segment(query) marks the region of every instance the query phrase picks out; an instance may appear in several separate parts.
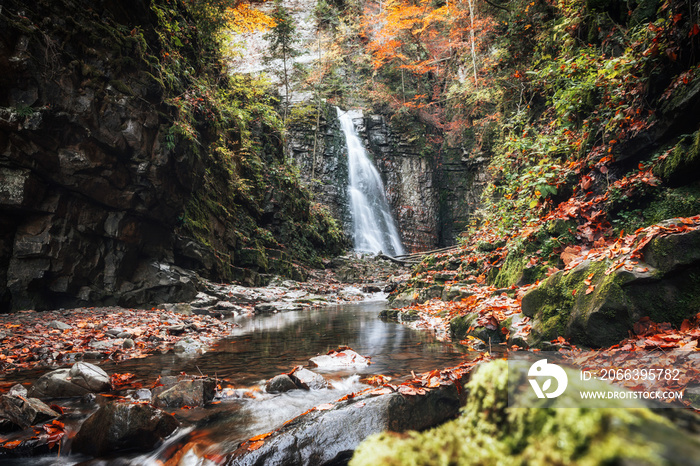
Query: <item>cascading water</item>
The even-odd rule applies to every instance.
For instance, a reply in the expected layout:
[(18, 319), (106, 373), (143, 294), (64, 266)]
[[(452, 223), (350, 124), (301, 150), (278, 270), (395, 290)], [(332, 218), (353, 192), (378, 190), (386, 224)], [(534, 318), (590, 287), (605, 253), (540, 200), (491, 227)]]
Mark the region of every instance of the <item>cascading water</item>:
[(337, 108), (338, 117), (345, 136), (348, 153), (348, 164), (349, 180), (348, 189), (354, 246), (356, 252), (383, 253), (394, 256), (403, 254), (404, 251), (398, 231), (385, 195), (383, 184), (379, 173), (368, 156), (356, 132), (350, 114)]

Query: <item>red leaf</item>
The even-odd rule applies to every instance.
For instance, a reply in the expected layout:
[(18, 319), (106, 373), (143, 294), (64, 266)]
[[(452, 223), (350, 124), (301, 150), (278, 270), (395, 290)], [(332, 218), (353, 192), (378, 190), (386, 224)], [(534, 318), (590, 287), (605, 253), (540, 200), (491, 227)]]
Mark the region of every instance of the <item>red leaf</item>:
[(697, 23), (695, 24), (694, 24), (690, 31), (688, 35), (688, 37), (692, 37), (696, 35), (700, 34), (700, 28)]
[(681, 325), (681, 329), (680, 327), (681, 332), (685, 332), (689, 331), (692, 327), (692, 326), (691, 322), (687, 319), (684, 319)]

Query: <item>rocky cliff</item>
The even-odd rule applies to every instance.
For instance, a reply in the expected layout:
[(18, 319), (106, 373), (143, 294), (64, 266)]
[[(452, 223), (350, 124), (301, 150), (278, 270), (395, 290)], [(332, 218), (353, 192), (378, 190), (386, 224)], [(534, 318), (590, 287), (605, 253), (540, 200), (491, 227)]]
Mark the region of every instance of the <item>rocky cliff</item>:
[[(212, 278), (231, 279), (243, 276), (255, 283), (258, 273), (275, 271), (267, 248), (276, 247), (276, 255), (286, 261), (280, 273), (293, 274), (287, 257), (306, 247), (321, 251), (335, 241), (325, 244), (329, 226), (312, 207), (307, 194), (285, 174), (279, 145), (270, 142), (276, 129), (240, 128), (245, 124), (243, 104), (237, 104), (238, 126), (225, 126), (228, 117), (210, 95), (224, 87), (230, 102), (235, 90), (216, 74), (216, 61), (209, 66), (203, 62), (206, 50), (200, 27), (184, 3), (137, 0), (117, 1), (40, 1), (32, 5), (10, 0), (0, 9), (0, 188), (0, 309), (57, 307), (81, 304), (116, 303), (127, 305), (187, 300), (196, 294), (197, 276), (184, 268), (197, 270)], [(236, 181), (250, 196), (223, 196)], [(293, 236), (299, 247), (287, 250), (284, 242)], [(255, 150), (249, 148), (256, 131), (269, 139), (258, 137)], [(211, 80), (217, 87), (203, 88)], [(286, 195), (278, 194), (286, 182)], [(247, 266), (254, 276), (241, 270)]]
[[(454, 244), (456, 237), (477, 208), (480, 195), (488, 178), (485, 168), (486, 159), (475, 160), (443, 154), (428, 153), (421, 142), (412, 140), (410, 134), (394, 128), (388, 118), (379, 114), (364, 114), (359, 110), (353, 121), (365, 147), (382, 175), (388, 200), (394, 211), (404, 246), (410, 251), (423, 251), (446, 245)], [(289, 152), (300, 167), (302, 175), (322, 202), (330, 206), (335, 217), (348, 226), (350, 221), (347, 205), (347, 156), (344, 138), (333, 108), (324, 106), (317, 135), (312, 115), (293, 124), (289, 144)], [(316, 158), (314, 163), (314, 138), (316, 142)]]

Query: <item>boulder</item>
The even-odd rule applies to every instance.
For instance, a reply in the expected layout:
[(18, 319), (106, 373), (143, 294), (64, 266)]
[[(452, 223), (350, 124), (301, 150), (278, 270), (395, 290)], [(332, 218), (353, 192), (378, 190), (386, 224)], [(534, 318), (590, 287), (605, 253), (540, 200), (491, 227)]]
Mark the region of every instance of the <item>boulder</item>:
[(700, 250), (700, 230), (692, 230), (688, 232), (655, 237), (642, 251), (643, 260), (627, 268), (621, 267), (606, 275), (612, 264), (611, 260), (584, 261), (572, 270), (557, 272), (541, 283), (539, 287), (527, 293), (522, 300), (522, 314), (533, 318), (532, 329), (528, 342), (532, 346), (539, 346), (562, 335), (573, 343), (594, 347), (610, 346), (627, 337), (634, 324), (644, 316), (656, 322), (668, 322), (679, 326), (684, 319), (696, 314), (700, 306)]
[(59, 414), (37, 398), (26, 398), (22, 396), (16, 396), (7, 394), (0, 396), (0, 420), (4, 419), (17, 428), (25, 429), (35, 424), (59, 417)]
[(290, 376), (286, 374), (282, 374), (274, 377), (267, 382), (265, 386), (265, 390), (269, 393), (281, 393), (300, 388)]
[(112, 390), (111, 381), (109, 375), (103, 370), (97, 366), (89, 363), (81, 362), (76, 362), (71, 368), (69, 372), (70, 381), (74, 384), (86, 389), (86, 390), (97, 393)]
[[(467, 386), (468, 400), (459, 417), (426, 432), (411, 432), (400, 436), (387, 432), (370, 437), (355, 450), (350, 466), (365, 466), (383, 464), (409, 464), (418, 465), (441, 464), (514, 464), (558, 464), (679, 465), (697, 464), (700, 453), (700, 443), (696, 436), (684, 431), (638, 403), (636, 409), (623, 409), (631, 404), (624, 398), (609, 401), (610, 407), (590, 408), (578, 406), (574, 400), (581, 389), (610, 388), (601, 380), (582, 385), (577, 371), (568, 371), (568, 380), (573, 389), (567, 389), (553, 407), (553, 399), (537, 399), (527, 380), (527, 369), (523, 374), (522, 381), (527, 388), (522, 399), (509, 400), (511, 384), (514, 380), (510, 365), (503, 359), (479, 366)], [(518, 407), (511, 407), (514, 401)]]
[(103, 392), (111, 390), (111, 382), (108, 374), (98, 367), (92, 364), (83, 362), (78, 362), (69, 369), (59, 369), (42, 375), (31, 387), (28, 392), (28, 396), (42, 398), (80, 397), (88, 393), (97, 392)]
[(387, 430), (402, 432), (409, 429), (423, 430), (446, 421), (458, 413), (462, 399), (455, 385), (450, 385), (427, 391), (424, 395), (405, 396), (397, 392), (383, 395), (366, 394), (312, 411), (293, 420), (274, 432), (255, 448), (248, 448), (251, 444), (246, 442), (230, 457), (227, 463), (239, 466), (268, 464), (273, 465), (308, 465), (345, 464), (361, 441), (372, 434)]
[(327, 388), (331, 388), (331, 384), (322, 376), (307, 369), (301, 366), (297, 366), (289, 375), (295, 384), (300, 388), (311, 390), (317, 390)]
[(468, 337), (478, 338), (486, 344), (497, 344), (503, 341), (503, 334), (501, 331), (501, 324), (495, 327), (478, 325), (479, 315), (476, 313), (469, 313), (462, 316), (456, 317), (449, 322), (450, 333), (453, 340), (462, 340)]
[(182, 380), (178, 382), (173, 386), (157, 394), (154, 398), (154, 404), (159, 407), (180, 408), (185, 406), (194, 407), (203, 406), (213, 400), (216, 387), (216, 383), (214, 379), (208, 378), (201, 378), (190, 380)]
[(173, 416), (149, 404), (121, 402), (112, 402), (101, 407), (84, 422), (73, 440), (71, 451), (92, 456), (100, 456), (124, 450), (139, 451), (149, 451), (158, 445), (178, 427), (179, 423)]

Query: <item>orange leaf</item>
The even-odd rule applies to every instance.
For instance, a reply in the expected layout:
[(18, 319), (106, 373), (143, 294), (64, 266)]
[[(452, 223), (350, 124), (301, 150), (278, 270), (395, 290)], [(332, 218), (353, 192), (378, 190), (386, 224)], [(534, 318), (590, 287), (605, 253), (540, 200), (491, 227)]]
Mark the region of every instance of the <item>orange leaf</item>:
[(256, 441), (258, 442), (251, 443), (247, 448), (248, 451), (254, 451), (258, 449), (264, 445), (264, 441)]
[(689, 331), (692, 327), (692, 326), (691, 322), (687, 319), (684, 319), (681, 325), (681, 329), (680, 327), (681, 332), (685, 332)]
[(248, 440), (251, 442), (255, 442), (266, 438), (272, 435), (272, 432), (266, 432), (268, 433), (261, 434), (253, 437)]
[(586, 290), (585, 294), (587, 295), (591, 293), (595, 290), (595, 285), (590, 285)]

